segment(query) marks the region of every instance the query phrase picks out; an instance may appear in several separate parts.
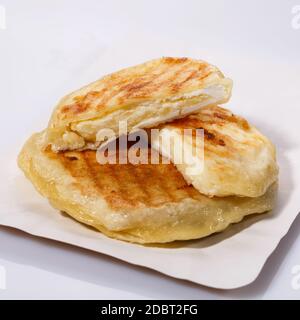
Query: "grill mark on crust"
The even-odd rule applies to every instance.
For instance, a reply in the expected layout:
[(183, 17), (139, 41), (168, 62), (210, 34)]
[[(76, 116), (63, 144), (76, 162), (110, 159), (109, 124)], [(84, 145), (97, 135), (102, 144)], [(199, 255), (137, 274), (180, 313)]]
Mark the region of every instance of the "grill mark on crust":
[[(141, 206), (154, 207), (162, 206), (166, 203), (179, 202), (187, 198), (199, 199), (201, 197), (195, 189), (187, 184), (182, 176), (177, 170), (173, 164), (145, 164), (141, 165), (125, 164), (111, 164), (101, 165), (96, 161), (96, 151), (85, 151), (81, 152), (69, 152), (52, 155), (61, 162), (74, 179), (74, 186), (84, 195), (92, 197), (103, 197), (108, 206), (116, 210), (123, 210), (127, 208), (137, 208)], [(49, 157), (53, 154), (49, 152)]]
[(129, 201), (132, 208), (133, 207), (142, 206), (151, 204), (151, 199), (146, 189), (141, 182), (138, 175), (136, 173), (136, 165), (129, 164), (125, 165), (121, 164), (115, 164), (117, 165), (112, 165), (111, 169), (113, 170), (116, 176), (116, 180), (119, 181), (121, 187), (120, 190), (125, 201)]
[[(162, 164), (162, 157), (160, 156), (160, 164), (155, 167), (157, 174), (152, 174), (155, 173), (153, 169), (154, 164), (151, 164), (151, 149), (149, 146), (148, 151), (148, 164), (140, 165), (136, 165), (135, 168), (136, 177), (139, 181), (139, 185), (144, 189), (146, 193), (149, 197), (149, 205), (160, 205), (167, 201), (173, 201), (173, 196), (166, 185), (161, 173), (165, 168), (166, 165)], [(145, 180), (147, 182), (145, 185)], [(155, 188), (152, 187), (155, 186)]]
[[(107, 196), (107, 194), (103, 193), (107, 202), (116, 207), (122, 208), (125, 203), (129, 207), (136, 207), (138, 204), (134, 202), (130, 196), (129, 198), (128, 189), (124, 183), (124, 177), (119, 174), (120, 169), (118, 164), (112, 165), (101, 165), (96, 161), (96, 157), (93, 152), (89, 152), (90, 157), (92, 158), (93, 164), (96, 168), (98, 172), (102, 171), (103, 173), (98, 175), (98, 180), (102, 180), (105, 175), (108, 184), (105, 184), (106, 189), (106, 193), (109, 191)], [(124, 168), (123, 173), (127, 174), (126, 168)], [(111, 191), (110, 188), (111, 183), (113, 187)]]
[(73, 98), (74, 102), (73, 104), (67, 105), (62, 108), (62, 113), (71, 113), (74, 115), (82, 113), (87, 110), (92, 102), (99, 97), (104, 94), (104, 92), (108, 89), (104, 89), (100, 91), (91, 91), (86, 94), (87, 95), (80, 96), (76, 96)]
[(216, 131), (211, 129), (212, 128), (208, 129), (207, 130), (205, 121), (200, 121), (196, 119), (191, 119), (191, 121), (188, 120), (190, 119), (182, 119), (184, 120), (179, 119), (171, 123), (172, 127), (176, 127), (183, 131), (185, 129), (192, 129), (193, 141), (194, 143), (194, 139), (196, 136), (196, 129), (202, 129), (204, 133), (204, 137), (205, 141), (207, 141), (211, 144), (217, 145), (222, 147), (226, 146), (226, 140), (225, 136)]
[(123, 100), (134, 97), (145, 98), (151, 94), (155, 90), (162, 86), (166, 86), (169, 83), (173, 81), (176, 77), (183, 70), (187, 68), (184, 64), (183, 66), (169, 76), (165, 79), (161, 81), (157, 81), (163, 76), (166, 75), (167, 68), (164, 68), (160, 73), (156, 74), (151, 73), (148, 78), (146, 76), (143, 83), (143, 77), (135, 79), (133, 82), (126, 85), (120, 88), (120, 92), (126, 91), (122, 98)]
[[(197, 70), (188, 70), (188, 73), (185, 79), (177, 83), (174, 83), (171, 87), (171, 92), (174, 93), (178, 92), (181, 88), (182, 86), (186, 84), (191, 80), (198, 78), (198, 80), (202, 80), (207, 77), (211, 74), (211, 70), (209, 70), (208, 65), (208, 64), (203, 62), (203, 63), (200, 64)], [(182, 66), (184, 67), (180, 70), (181, 71), (176, 73), (172, 79), (173, 80), (177, 77), (179, 73), (181, 72), (186, 69), (186, 66)]]
[[(130, 83), (126, 83), (127, 81), (125, 78), (115, 84), (116, 89), (112, 91), (110, 95), (108, 95), (105, 97), (103, 97), (102, 101), (97, 105), (96, 109), (98, 110), (105, 106), (105, 104), (112, 100), (113, 98), (122, 92), (126, 89), (130, 92), (130, 87), (131, 85), (136, 88), (135, 93), (137, 90), (138, 85), (139, 87), (138, 81), (140, 81), (140, 77), (132, 82), (136, 81), (135, 84)], [(141, 86), (140, 89), (151, 83), (153, 83), (155, 79), (157, 81), (164, 73), (163, 71), (158, 74), (153, 76), (151, 80), (147, 80), (144, 84), (140, 83)], [(126, 97), (127, 99), (134, 96), (129, 94), (127, 96), (125, 95), (119, 99), (119, 104), (122, 104)], [(157, 82), (156, 87), (153, 87), (153, 90), (161, 85)], [(112, 75), (112, 80), (117, 76), (113, 75)], [(143, 96), (144, 95), (140, 94), (139, 98), (142, 98)], [(120, 88), (118, 88), (122, 85), (124, 85)]]
[(223, 120), (228, 122), (235, 123), (243, 129), (248, 130), (250, 129), (250, 127), (247, 121), (247, 120), (244, 119), (240, 117), (233, 114), (233, 113), (230, 115), (226, 115), (228, 114), (218, 112), (214, 112), (213, 116), (211, 117), (215, 117)]
[[(153, 199), (151, 193), (149, 193), (147, 187), (145, 187), (144, 178), (143, 181), (141, 176), (137, 170), (139, 166), (140, 165), (133, 165), (133, 173), (131, 176), (129, 173), (129, 176), (133, 177), (134, 180), (133, 180), (137, 186), (135, 189), (139, 192), (142, 193), (143, 197), (142, 196), (143, 202), (144, 204), (149, 205), (152, 203)], [(146, 169), (146, 165), (143, 165), (144, 170)]]
[(119, 94), (119, 90), (117, 88), (113, 90), (111, 90), (109, 95), (105, 96), (102, 98), (101, 102), (98, 103), (96, 107), (96, 110), (98, 110), (102, 109), (105, 105), (107, 103), (111, 100), (116, 96)]
[[(165, 167), (170, 165), (166, 164), (162, 164), (157, 167), (158, 171), (158, 174), (156, 175), (152, 175), (152, 180), (154, 179), (155, 182), (158, 182), (160, 191), (165, 195), (166, 199), (166, 201), (171, 202), (176, 202), (175, 196), (174, 195), (170, 189), (169, 182), (164, 179), (164, 175), (165, 171), (168, 167)], [(170, 173), (172, 172), (171, 170)]]
[(196, 77), (195, 76), (199, 73), (198, 72), (194, 70), (195, 71), (193, 71), (181, 82), (173, 85), (171, 90), (175, 93), (176, 92), (178, 92), (181, 87), (187, 82), (192, 79)]
[(103, 196), (109, 206), (114, 208), (121, 209), (125, 206), (132, 208), (137, 207), (139, 203), (135, 203), (132, 199), (128, 197), (128, 192), (124, 186), (122, 176), (120, 180), (119, 171), (117, 165), (100, 165), (96, 160), (96, 152), (87, 151), (84, 152), (86, 161), (91, 172), (92, 172), (93, 178), (98, 189), (98, 193)]
[[(151, 91), (153, 91), (159, 87), (159, 83), (155, 84), (153, 82), (154, 79), (143, 82), (144, 81), (140, 79), (136, 79), (131, 83), (127, 84), (123, 87), (120, 89), (123, 93), (124, 92), (122, 97), (121, 98), (121, 103), (126, 99), (132, 98), (135, 97), (142, 98), (146, 98), (148, 93), (149, 95)], [(161, 75), (158, 75), (156, 77), (157, 80)]]
[[(168, 186), (171, 187), (172, 194), (176, 194), (177, 195), (177, 199), (172, 199), (176, 202), (180, 202), (183, 199), (191, 197), (193, 197), (193, 192), (191, 191), (195, 190), (189, 186), (177, 169), (176, 169), (174, 164), (169, 164), (172, 168), (172, 170), (170, 170), (170, 177), (168, 180)], [(173, 180), (174, 181), (176, 182), (174, 184)]]
[[(148, 205), (153, 206), (161, 205), (162, 204), (167, 201), (170, 201), (171, 199), (170, 195), (166, 189), (161, 181), (160, 177), (157, 175), (153, 175), (153, 171), (151, 167), (151, 165), (143, 165), (141, 166), (136, 166), (135, 168), (136, 176), (139, 177), (140, 181), (139, 180), (140, 185), (146, 192), (149, 196), (149, 198)], [(147, 181), (147, 183), (144, 182)]]
[[(82, 194), (86, 196), (91, 196), (94, 194), (91, 190), (95, 191), (96, 189), (97, 191), (99, 186), (96, 185), (92, 174), (91, 176), (91, 171), (89, 167), (88, 167), (84, 157), (82, 154), (76, 154), (76, 156), (72, 154), (67, 152), (68, 153), (63, 153), (57, 154), (62, 163), (65, 168), (71, 175), (75, 180), (72, 184), (78, 189), (79, 189)], [(87, 188), (85, 187), (83, 182), (85, 178), (87, 178), (92, 181), (92, 185), (97, 188)], [(74, 160), (75, 157), (78, 159)]]
[[(61, 107), (60, 114), (63, 119), (73, 116), (77, 116), (86, 112), (90, 109), (96, 111), (109, 107), (114, 104), (117, 106), (122, 104), (128, 99), (147, 99), (157, 91), (164, 90), (164, 95), (173, 94), (180, 91), (180, 89), (191, 81), (201, 82), (205, 78), (213, 71), (208, 64), (202, 61), (197, 61), (186, 58), (178, 58), (166, 57), (159, 60), (146, 63), (143, 70), (140, 66), (122, 70), (116, 73), (103, 77), (97, 88), (97, 83), (94, 87), (94, 90), (83, 95), (75, 96), (69, 104)], [(186, 78), (181, 81), (176, 79), (180, 73), (185, 71), (187, 74)], [(164, 75), (168, 76), (159, 81)]]
[(76, 103), (64, 106), (62, 109), (62, 113), (64, 114), (68, 113), (72, 113), (74, 115), (79, 114), (85, 112), (88, 108), (89, 107), (88, 104), (84, 104), (83, 102), (80, 102)]
[[(96, 109), (98, 110), (102, 108), (107, 102), (112, 100), (116, 96), (121, 93), (124, 93), (119, 102), (121, 105), (124, 100), (129, 98), (136, 97), (142, 98), (147, 96), (146, 93), (137, 94), (140, 90), (152, 84), (152, 87), (148, 87), (148, 95), (152, 91), (164, 84), (163, 82), (155, 83), (160, 77), (164, 75), (166, 68), (159, 73), (155, 75), (151, 74), (150, 80), (144, 82), (142, 77), (135, 78), (132, 83), (125, 83), (127, 82), (126, 78), (116, 82), (115, 85), (116, 89), (111, 91), (109, 95), (105, 96), (102, 91), (102, 97), (101, 101), (97, 104)], [(70, 107), (63, 111), (66, 112), (70, 110), (72, 113), (72, 108), (74, 108), (75, 114), (86, 111), (89, 107), (88, 103), (83, 106), (81, 106), (78, 102), (74, 104), (66, 107)], [(108, 88), (110, 82), (113, 82), (113, 80), (117, 80), (119, 78), (114, 74), (107, 76), (108, 82)], [(186, 58), (182, 59), (178, 59), (180, 63), (184, 62), (188, 59)], [(84, 101), (89, 93), (83, 97), (82, 101)], [(101, 95), (98, 91), (99, 95), (94, 97), (100, 97)], [(104, 91), (108, 91), (105, 88)]]
[[(189, 63), (185, 63), (178, 68), (175, 72), (171, 73), (169, 77), (168, 77), (165, 82), (168, 86), (168, 84), (174, 82), (175, 79), (178, 78), (178, 77), (183, 71), (187, 69), (190, 64)], [(174, 84), (170, 86), (170, 87), (173, 92), (173, 87), (176, 85)]]
[(97, 178), (97, 172), (95, 172), (94, 167), (90, 164), (89, 159), (87, 155), (87, 153), (83, 153), (83, 159), (87, 168), (88, 174), (91, 179), (96, 187), (96, 188), (99, 194), (99, 190), (103, 189), (102, 188), (101, 182)]
[[(186, 118), (175, 120), (169, 124), (165, 125), (181, 130), (182, 135), (184, 129), (204, 129), (204, 149), (205, 153), (214, 154), (223, 157), (234, 157), (237, 150), (241, 153), (245, 146), (256, 146), (257, 142), (250, 139), (241, 142), (233, 137), (234, 136), (226, 133), (226, 126), (230, 125), (228, 128), (232, 133), (235, 130), (241, 130), (246, 133), (251, 129), (251, 128), (247, 121), (241, 117), (235, 115), (228, 110), (217, 106), (203, 107), (201, 111), (194, 115), (187, 116)], [(196, 143), (193, 138), (192, 142), (194, 148)], [(197, 131), (193, 130), (193, 137), (195, 136), (196, 132)], [(159, 128), (164, 127), (164, 125), (160, 125)]]

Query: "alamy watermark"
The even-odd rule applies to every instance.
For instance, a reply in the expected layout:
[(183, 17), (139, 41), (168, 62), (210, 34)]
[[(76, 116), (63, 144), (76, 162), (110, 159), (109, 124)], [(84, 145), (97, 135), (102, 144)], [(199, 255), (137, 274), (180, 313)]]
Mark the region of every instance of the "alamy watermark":
[(293, 16), (291, 21), (291, 25), (293, 29), (298, 30), (300, 29), (300, 4), (298, 5), (296, 5), (292, 7), (291, 12), (292, 16)]
[[(99, 164), (147, 164), (168, 164), (172, 162), (176, 165), (184, 165), (183, 168), (188, 175), (196, 175), (202, 172), (204, 165), (204, 129), (188, 128), (176, 128), (172, 130), (149, 129), (145, 130), (143, 129), (127, 131), (127, 121), (119, 121), (118, 133), (111, 129), (102, 129), (97, 133), (96, 140), (101, 143), (97, 150), (97, 160)], [(148, 148), (150, 144), (153, 148)]]
[(0, 266), (0, 290), (5, 290), (6, 288), (6, 270), (4, 266)]
[(292, 275), (293, 275), (291, 283), (291, 287), (295, 290), (300, 290), (300, 265), (297, 265), (293, 266), (293, 267), (291, 271)]
[(5, 30), (6, 28), (6, 10), (4, 6), (2, 5), (0, 5), (0, 30)]

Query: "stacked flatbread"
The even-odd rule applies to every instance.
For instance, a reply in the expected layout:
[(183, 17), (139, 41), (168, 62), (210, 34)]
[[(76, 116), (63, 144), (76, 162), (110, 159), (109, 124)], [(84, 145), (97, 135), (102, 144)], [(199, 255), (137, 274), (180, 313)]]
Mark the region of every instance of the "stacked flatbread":
[[(219, 69), (203, 61), (169, 57), (155, 60), (111, 74), (63, 98), (54, 111), (47, 129), (32, 136), (25, 145), (19, 157), (19, 165), (40, 193), (47, 198), (54, 207), (67, 213), (78, 221), (93, 227), (111, 237), (137, 243), (159, 243), (200, 238), (223, 230), (229, 225), (240, 221), (247, 215), (266, 212), (272, 209), (276, 196), (278, 169), (274, 147), (270, 141), (244, 119), (217, 105), (230, 100), (232, 81), (224, 76)], [(100, 164), (97, 160), (97, 149), (121, 136), (143, 129), (158, 129), (161, 136), (151, 140), (151, 146), (146, 146), (149, 156), (156, 150), (160, 154), (158, 163), (151, 163), (150, 158), (147, 164), (117, 163)], [(166, 152), (167, 146), (161, 143), (161, 137), (172, 135), (182, 137), (184, 129), (201, 129), (204, 134), (201, 147), (203, 154), (198, 160), (202, 169), (191, 174), (190, 163), (175, 163), (176, 148), (170, 153)], [(193, 134), (188, 139), (184, 139), (183, 147), (191, 148), (194, 143)], [(104, 128), (117, 134), (104, 138), (98, 133)], [(126, 129), (120, 130), (120, 122), (126, 122)]]

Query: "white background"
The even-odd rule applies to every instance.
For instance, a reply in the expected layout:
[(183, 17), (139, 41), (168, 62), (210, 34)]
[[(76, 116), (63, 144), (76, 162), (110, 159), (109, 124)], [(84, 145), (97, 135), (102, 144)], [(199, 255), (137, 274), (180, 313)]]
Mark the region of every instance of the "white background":
[[(144, 1), (76, 1), (0, 0), (6, 11), (6, 30), (0, 30), (0, 63), (1, 153), (17, 149), (33, 131), (39, 131), (45, 127), (51, 112), (58, 99), (66, 93), (98, 78), (105, 73), (163, 55), (186, 56), (205, 59), (219, 66), (235, 82), (232, 101), (229, 107), (252, 120), (249, 105), (257, 105), (257, 96), (270, 103), (262, 106), (261, 114), (265, 121), (272, 111), (281, 113), (284, 122), (285, 101), (295, 101), (292, 111), (299, 117), (300, 65), (300, 30), (292, 27), (292, 7), (300, 4), (300, 0), (240, 1), (236, 0), (194, 1), (164, 1), (160, 0)], [(0, 299), (37, 298), (123, 299), (140, 298), (192, 299), (229, 298), (300, 298), (300, 292), (292, 288), (292, 267), (300, 264), (300, 217), (298, 217), (288, 233), (268, 261), (258, 279), (248, 287), (229, 291), (219, 291), (162, 276), (156, 272), (133, 266), (105, 256), (51, 241), (35, 238), (18, 231), (0, 227), (0, 265), (6, 269), (6, 290), (0, 290)], [(268, 86), (269, 75), (276, 78), (284, 91), (277, 92)], [(272, 99), (282, 99), (282, 109), (272, 110)], [(253, 90), (249, 90), (249, 83), (253, 83)]]

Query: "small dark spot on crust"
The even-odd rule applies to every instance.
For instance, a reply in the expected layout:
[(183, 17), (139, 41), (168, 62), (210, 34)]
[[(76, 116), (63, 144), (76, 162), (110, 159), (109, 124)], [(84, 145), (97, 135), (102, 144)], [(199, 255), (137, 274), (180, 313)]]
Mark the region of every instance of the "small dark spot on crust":
[(242, 121), (242, 126), (245, 130), (249, 130), (250, 128), (250, 126), (248, 122), (246, 121), (248, 120), (242, 119), (241, 123)]
[(223, 139), (219, 139), (219, 145), (224, 146), (226, 146), (225, 141)]
[(68, 157), (69, 160), (72, 161), (76, 161), (79, 159), (77, 157), (73, 156), (72, 157)]
[(215, 135), (212, 133), (205, 129), (204, 128), (204, 133), (205, 137), (209, 140), (211, 140), (215, 139)]

